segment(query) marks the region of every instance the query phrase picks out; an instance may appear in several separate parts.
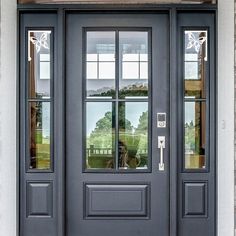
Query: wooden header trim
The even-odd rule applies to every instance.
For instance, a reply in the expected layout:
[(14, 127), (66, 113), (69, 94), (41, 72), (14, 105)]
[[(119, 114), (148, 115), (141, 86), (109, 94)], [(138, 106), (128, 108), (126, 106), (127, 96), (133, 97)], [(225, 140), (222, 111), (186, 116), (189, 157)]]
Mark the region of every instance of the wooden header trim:
[(23, 4), (29, 3), (38, 4), (75, 4), (73, 3), (82, 4), (148, 4), (146, 3), (153, 4), (172, 4), (170, 3), (177, 4), (194, 4), (198, 3), (201, 4), (205, 3), (212, 4), (216, 4), (216, 0), (18, 0), (18, 3)]

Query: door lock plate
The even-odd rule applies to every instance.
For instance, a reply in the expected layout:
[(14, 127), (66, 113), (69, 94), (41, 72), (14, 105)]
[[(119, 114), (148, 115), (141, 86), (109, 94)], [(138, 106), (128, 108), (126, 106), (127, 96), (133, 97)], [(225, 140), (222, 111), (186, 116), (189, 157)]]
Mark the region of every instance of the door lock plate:
[(166, 128), (166, 113), (157, 113), (157, 128)]

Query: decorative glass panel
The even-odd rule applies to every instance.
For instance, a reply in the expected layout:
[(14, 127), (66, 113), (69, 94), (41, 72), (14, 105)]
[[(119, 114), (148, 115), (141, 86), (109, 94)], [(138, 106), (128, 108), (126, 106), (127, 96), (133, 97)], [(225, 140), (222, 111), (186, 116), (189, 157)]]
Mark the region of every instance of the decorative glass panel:
[(128, 31), (120, 31), (119, 34), (119, 39), (120, 61), (120, 68), (119, 91), (119, 98), (134, 97), (148, 97), (148, 46), (149, 48), (148, 41), (148, 32), (144, 32), (140, 31), (138, 32), (132, 31), (134, 32)]
[(29, 143), (30, 165), (30, 169), (48, 170), (51, 169), (51, 155), (50, 142), (51, 144), (50, 137), (51, 139), (50, 130), (50, 102), (29, 102)]
[(110, 168), (114, 168), (115, 147), (114, 137), (115, 139), (115, 119), (114, 104), (111, 102), (87, 102), (86, 105), (86, 161), (86, 165), (87, 169), (101, 168), (105, 169)]
[(185, 83), (185, 97), (200, 98), (206, 98), (206, 85), (205, 81), (206, 73), (206, 64), (208, 59), (207, 56), (207, 31), (193, 31), (185, 30), (185, 48), (184, 65), (185, 71), (184, 75)]
[(206, 167), (206, 106), (205, 102), (185, 102), (185, 168), (188, 169), (205, 169)]
[(147, 169), (148, 163), (148, 102), (120, 102), (119, 105), (119, 169), (127, 169), (131, 168), (138, 169)]
[(38, 30), (28, 31), (28, 85), (29, 83), (28, 90), (29, 98), (50, 98), (50, 94), (51, 66), (51, 54), (50, 50), (51, 42), (50, 43), (51, 35), (51, 31), (49, 30), (44, 31)]
[(87, 97), (104, 97), (111, 98), (115, 96), (115, 36), (115, 31), (88, 31), (86, 34), (87, 38), (86, 49), (87, 47), (86, 58), (86, 70), (87, 92)]

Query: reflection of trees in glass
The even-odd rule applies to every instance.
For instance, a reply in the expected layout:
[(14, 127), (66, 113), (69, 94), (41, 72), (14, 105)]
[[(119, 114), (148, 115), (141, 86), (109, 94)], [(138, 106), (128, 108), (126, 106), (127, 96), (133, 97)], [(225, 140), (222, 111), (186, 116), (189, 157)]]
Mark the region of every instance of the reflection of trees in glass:
[(136, 127), (135, 133), (140, 136), (140, 138), (138, 150), (137, 152), (139, 153), (147, 151), (148, 147), (148, 139), (147, 135), (148, 129), (148, 111), (144, 112), (143, 112), (139, 119), (139, 123), (137, 129)]
[(122, 87), (119, 92), (119, 96), (122, 98), (124, 98), (130, 96), (148, 96), (148, 85), (146, 84), (140, 84), (136, 83), (138, 84), (134, 84)]
[(185, 126), (185, 149), (194, 153), (195, 154), (200, 154), (200, 124), (198, 121), (195, 126), (192, 120), (188, 124), (186, 121)]
[[(144, 83), (140, 84), (136, 83), (138, 84), (134, 84), (126, 86), (119, 90), (119, 96), (122, 98), (124, 98), (128, 96), (148, 96), (148, 85)], [(104, 88), (97, 91), (88, 91), (88, 94), (91, 94), (90, 97), (96, 96), (95, 97), (99, 96), (110, 97), (115, 97), (115, 91), (116, 90), (112, 89), (107, 90), (107, 88)]]
[(87, 139), (87, 144), (88, 146), (93, 145), (97, 148), (112, 148), (112, 112), (106, 112), (104, 116), (104, 117), (97, 121), (95, 129), (92, 131), (90, 135)]
[[(89, 145), (93, 145), (97, 148), (112, 148), (112, 132), (114, 136), (114, 131), (112, 131), (114, 128), (114, 124), (115, 126), (113, 119), (112, 112), (106, 112), (104, 116), (99, 120), (97, 121), (96, 126), (95, 128), (87, 139)], [(130, 121), (126, 119), (119, 119), (119, 126), (129, 131), (132, 131), (133, 128)], [(122, 114), (124, 111), (122, 112), (121, 110)]]
[[(134, 168), (137, 166), (147, 166), (147, 155), (148, 143), (147, 139), (148, 125), (148, 111), (142, 112), (139, 118), (139, 122), (136, 128), (131, 123), (125, 116), (125, 103), (123, 102), (119, 104), (119, 155), (119, 159), (120, 167), (127, 167)], [(104, 116), (97, 121), (95, 129), (91, 133), (87, 138), (87, 148), (91, 148), (100, 149), (104, 148), (114, 150), (113, 148), (115, 135), (114, 126), (115, 128), (115, 121), (112, 112), (106, 112)], [(125, 160), (121, 159), (125, 157)]]
[(114, 98), (116, 93), (115, 94), (115, 90), (114, 89), (106, 88), (108, 87), (103, 87), (103, 88), (95, 90), (90, 90), (87, 92), (89, 97), (97, 97), (99, 96), (110, 97)]

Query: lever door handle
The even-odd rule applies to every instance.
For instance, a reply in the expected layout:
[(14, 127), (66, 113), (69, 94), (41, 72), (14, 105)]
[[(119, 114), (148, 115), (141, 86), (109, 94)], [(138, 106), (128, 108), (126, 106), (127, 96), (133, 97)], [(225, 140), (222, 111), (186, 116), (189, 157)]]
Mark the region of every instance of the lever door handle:
[(158, 136), (158, 149), (160, 149), (160, 158), (159, 167), (159, 171), (164, 171), (164, 157), (165, 141), (165, 136)]

